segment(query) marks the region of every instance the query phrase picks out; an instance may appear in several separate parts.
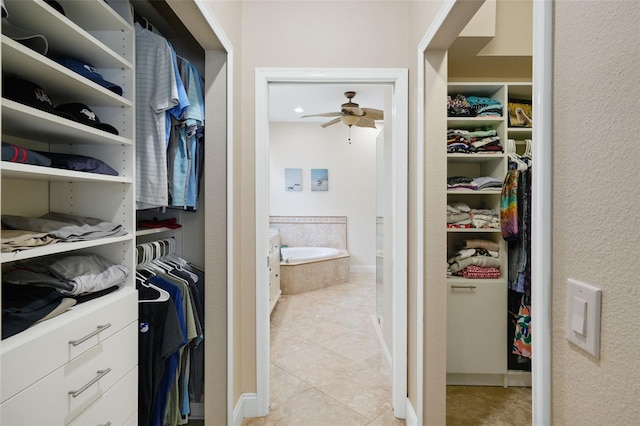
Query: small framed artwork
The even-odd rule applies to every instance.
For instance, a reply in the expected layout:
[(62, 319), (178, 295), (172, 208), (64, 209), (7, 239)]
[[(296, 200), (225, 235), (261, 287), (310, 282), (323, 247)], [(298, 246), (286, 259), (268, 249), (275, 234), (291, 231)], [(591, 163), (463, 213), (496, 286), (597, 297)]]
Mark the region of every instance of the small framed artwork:
[(285, 191), (302, 191), (302, 169), (296, 168), (285, 168), (284, 172), (285, 182)]
[(532, 127), (532, 105), (530, 100), (517, 100), (513, 99), (508, 101), (508, 110), (509, 114), (508, 118), (510, 127)]
[(328, 191), (328, 169), (311, 169), (311, 191)]

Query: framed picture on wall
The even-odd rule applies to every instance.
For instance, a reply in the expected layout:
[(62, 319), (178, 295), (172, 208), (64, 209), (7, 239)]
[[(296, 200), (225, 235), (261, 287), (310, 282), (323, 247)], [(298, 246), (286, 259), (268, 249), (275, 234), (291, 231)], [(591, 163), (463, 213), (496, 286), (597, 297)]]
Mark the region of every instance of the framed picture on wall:
[(311, 169), (311, 191), (328, 191), (328, 169)]
[(285, 168), (284, 173), (285, 187), (285, 191), (302, 191), (302, 169), (298, 168)]

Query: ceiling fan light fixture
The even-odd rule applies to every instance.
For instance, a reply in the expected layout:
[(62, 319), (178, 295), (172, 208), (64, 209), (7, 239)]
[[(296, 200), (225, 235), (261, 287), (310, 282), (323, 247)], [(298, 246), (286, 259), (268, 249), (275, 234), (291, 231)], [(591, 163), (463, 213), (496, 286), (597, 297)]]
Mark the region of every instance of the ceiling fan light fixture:
[(355, 125), (360, 119), (360, 117), (359, 116), (349, 115), (343, 115), (342, 118), (343, 123), (349, 126)]

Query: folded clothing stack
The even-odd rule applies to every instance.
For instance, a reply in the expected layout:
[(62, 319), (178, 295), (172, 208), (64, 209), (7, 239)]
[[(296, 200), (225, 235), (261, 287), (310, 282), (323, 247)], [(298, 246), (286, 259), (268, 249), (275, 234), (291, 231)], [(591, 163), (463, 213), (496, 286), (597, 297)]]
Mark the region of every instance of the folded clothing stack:
[(489, 228), (496, 229), (500, 228), (500, 219), (499, 214), (496, 210), (485, 208), (472, 208), (463, 202), (450, 202), (447, 206), (447, 228), (475, 228), (484, 229)]
[(481, 239), (469, 239), (462, 242), (453, 253), (449, 256), (448, 261), (447, 276), (458, 276), (477, 279), (500, 278), (501, 274), (500, 272), (501, 260), (499, 255), (500, 245), (493, 241)]

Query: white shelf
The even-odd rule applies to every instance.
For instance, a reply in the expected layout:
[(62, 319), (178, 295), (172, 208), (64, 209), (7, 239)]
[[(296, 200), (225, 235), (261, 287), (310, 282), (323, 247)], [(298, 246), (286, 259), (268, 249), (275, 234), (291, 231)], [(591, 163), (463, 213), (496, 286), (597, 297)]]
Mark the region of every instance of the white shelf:
[(142, 236), (158, 234), (168, 232), (175, 231), (181, 228), (154, 228), (152, 229), (142, 229), (136, 230), (136, 236)]
[(123, 236), (103, 238), (94, 240), (78, 242), (62, 242), (11, 253), (2, 253), (1, 255), (2, 263), (5, 263), (45, 256), (54, 254), (58, 254), (83, 249), (97, 247), (112, 244), (131, 241), (133, 238), (132, 234), (128, 234)]
[(499, 228), (451, 228), (447, 227), (447, 232), (458, 233), (501, 233), (501, 229)]
[[(131, 61), (126, 59), (104, 44), (87, 31), (68, 18), (62, 15), (41, 0), (5, 0), (12, 25), (31, 30), (46, 37), (51, 52), (72, 53), (76, 58), (88, 61), (97, 68), (109, 68), (132, 69)], [(74, 18), (88, 27), (100, 22), (93, 30), (110, 31), (133, 31), (132, 27), (122, 20), (110, 7), (99, 5), (97, 1), (81, 1), (77, 6), (82, 10)], [(91, 13), (85, 12), (87, 4)], [(63, 2), (67, 6), (74, 2)], [(47, 24), (37, 26), (38, 22)]]
[(2, 178), (18, 179), (25, 180), (38, 180), (68, 182), (95, 182), (108, 183), (131, 184), (133, 183), (132, 177), (115, 176), (93, 173), (81, 172), (42, 166), (15, 163), (4, 161), (1, 164)]
[(473, 128), (494, 127), (500, 125), (505, 122), (505, 117), (448, 117), (447, 121), (449, 128)]
[(467, 154), (463, 153), (455, 153), (447, 154), (447, 158), (455, 160), (455, 162), (472, 162), (474, 163), (486, 161), (497, 161), (502, 160), (507, 156), (503, 153), (500, 152), (496, 153), (471, 153)]
[(489, 195), (496, 194), (500, 195), (501, 193), (501, 189), (481, 190), (462, 189), (458, 190), (454, 190), (448, 189), (447, 192), (448, 195), (455, 195), (462, 194), (466, 195), (470, 194), (477, 195)]
[[(14, 75), (20, 78), (32, 81), (42, 87), (50, 96), (54, 105), (73, 100), (92, 106), (133, 108), (133, 102), (107, 89), (50, 59), (28, 48), (6, 36), (2, 34), (2, 51), (3, 71), (4, 75)], [(132, 64), (122, 64), (121, 68), (132, 69)]]
[[(117, 135), (98, 129), (52, 114), (44, 112), (32, 107), (10, 100), (2, 98), (2, 133), (22, 138), (35, 139), (51, 143), (100, 144), (133, 145), (132, 139)], [(107, 123), (117, 128), (114, 123)]]

